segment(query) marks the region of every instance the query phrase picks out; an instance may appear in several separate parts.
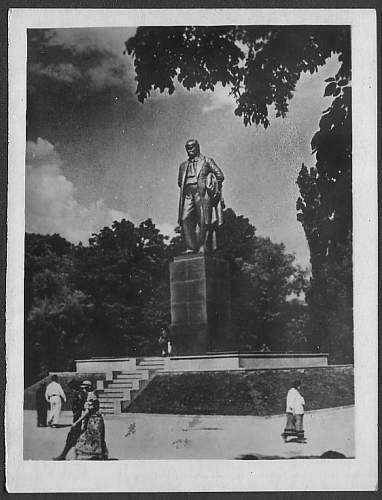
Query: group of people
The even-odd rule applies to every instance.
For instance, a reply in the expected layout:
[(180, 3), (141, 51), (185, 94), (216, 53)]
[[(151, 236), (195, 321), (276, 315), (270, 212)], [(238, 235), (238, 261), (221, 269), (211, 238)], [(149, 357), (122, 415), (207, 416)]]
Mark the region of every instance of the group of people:
[[(73, 380), (68, 384), (73, 393), (72, 402), (73, 422), (66, 439), (65, 445), (62, 451), (54, 460), (65, 460), (70, 450), (74, 448), (75, 460), (105, 460), (109, 457), (105, 439), (105, 426), (103, 417), (99, 410), (99, 400), (93, 386), (92, 382), (88, 380), (80, 382)], [(60, 384), (59, 385), (57, 375), (53, 375), (50, 383), (45, 387), (42, 383), (36, 392), (37, 416), (37, 426), (42, 427), (51, 426), (53, 429), (59, 427), (59, 420), (62, 402), (66, 400), (66, 396)], [(44, 399), (46, 403), (50, 403), (50, 408), (49, 419), (47, 419), (47, 404), (43, 405), (42, 394), (45, 388)]]
[[(72, 405), (73, 423), (67, 436), (63, 451), (53, 460), (65, 460), (69, 452), (74, 447), (75, 460), (107, 460), (108, 454), (105, 438), (105, 426), (103, 417), (99, 410), (99, 401), (91, 381), (85, 380), (79, 383), (73, 380), (69, 385), (73, 392)], [(57, 375), (53, 375), (51, 381), (46, 387), (41, 383), (36, 393), (37, 411), (37, 427), (44, 427), (49, 426), (57, 428), (60, 415), (62, 400), (66, 401), (66, 396), (58, 380)], [(305, 401), (300, 392), (301, 380), (295, 380), (287, 393), (286, 404), (286, 424), (282, 436), (285, 442), (290, 442), (293, 437), (293, 441), (302, 443), (306, 442), (303, 426), (303, 420), (305, 408)], [(42, 402), (50, 402), (50, 411), (49, 420), (47, 420), (47, 405)]]

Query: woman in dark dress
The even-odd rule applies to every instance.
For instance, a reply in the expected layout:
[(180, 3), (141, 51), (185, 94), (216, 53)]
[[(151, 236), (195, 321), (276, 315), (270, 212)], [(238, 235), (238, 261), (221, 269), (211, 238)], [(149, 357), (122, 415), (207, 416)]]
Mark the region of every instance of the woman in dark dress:
[(95, 397), (87, 400), (85, 414), (71, 426), (82, 425), (82, 430), (75, 446), (75, 460), (107, 460), (108, 456), (108, 452), (105, 440), (105, 429), (104, 420), (101, 413), (99, 411), (99, 400)]

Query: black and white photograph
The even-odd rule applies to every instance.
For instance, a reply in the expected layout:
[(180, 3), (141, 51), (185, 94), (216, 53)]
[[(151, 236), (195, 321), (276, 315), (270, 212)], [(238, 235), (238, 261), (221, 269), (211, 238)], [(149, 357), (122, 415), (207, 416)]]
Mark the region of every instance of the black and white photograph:
[[(128, 11), (68, 9), (14, 9), (10, 14), (10, 90), (7, 312), (7, 479), (9, 491), (175, 491), (355, 489), (376, 487), (377, 350), (376, 53), (375, 11), (367, 10), (206, 10)], [(155, 479), (148, 471), (158, 463)]]

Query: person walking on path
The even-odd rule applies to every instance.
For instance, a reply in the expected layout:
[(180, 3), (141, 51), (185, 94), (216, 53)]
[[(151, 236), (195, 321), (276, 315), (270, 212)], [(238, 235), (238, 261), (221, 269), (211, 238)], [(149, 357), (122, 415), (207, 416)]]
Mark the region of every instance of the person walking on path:
[(67, 436), (64, 448), (60, 454), (52, 460), (61, 461), (66, 459), (66, 457), (69, 452), (76, 444), (81, 432), (81, 425), (73, 425), (78, 421), (83, 421), (81, 419), (83, 412), (88, 410), (88, 402), (98, 398), (93, 390), (93, 386), (92, 382), (88, 380), (84, 380), (81, 384), (78, 393), (74, 397), (72, 404), (73, 418), (73, 424)]
[(101, 413), (99, 411), (99, 400), (95, 397), (91, 397), (86, 403), (86, 408), (85, 412), (77, 422), (73, 423), (72, 428), (79, 426), (81, 426), (81, 432), (75, 446), (75, 460), (108, 460), (108, 452), (105, 440), (105, 427), (104, 420)]
[(36, 399), (37, 421), (37, 427), (47, 427), (47, 416), (48, 406), (47, 402), (45, 398), (46, 385), (43, 381), (39, 386), (36, 392)]
[(61, 386), (58, 382), (58, 376), (54, 374), (51, 381), (48, 385), (46, 389), (45, 396), (46, 401), (50, 403), (50, 413), (48, 423), (48, 425), (54, 428), (58, 426), (61, 409), (62, 404), (62, 400), (66, 402), (66, 397), (64, 392)]
[(293, 383), (287, 394), (286, 407), (286, 417), (287, 419), (285, 428), (282, 436), (287, 443), (289, 437), (297, 437), (297, 442), (305, 442), (303, 426), (303, 421), (305, 401), (299, 390), (301, 386), (301, 381), (296, 379)]

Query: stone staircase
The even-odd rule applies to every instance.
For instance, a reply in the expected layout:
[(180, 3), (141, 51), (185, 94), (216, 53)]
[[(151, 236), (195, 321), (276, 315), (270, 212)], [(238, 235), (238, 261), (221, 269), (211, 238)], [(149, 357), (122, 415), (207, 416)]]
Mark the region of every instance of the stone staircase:
[(100, 403), (100, 410), (103, 415), (117, 415), (121, 413), (122, 403), (125, 409), (134, 398), (149, 382), (157, 373), (163, 371), (165, 360), (161, 357), (148, 357), (146, 358), (137, 358), (135, 367), (129, 371), (124, 371), (112, 372), (112, 380), (99, 381), (97, 384), (97, 390)]

